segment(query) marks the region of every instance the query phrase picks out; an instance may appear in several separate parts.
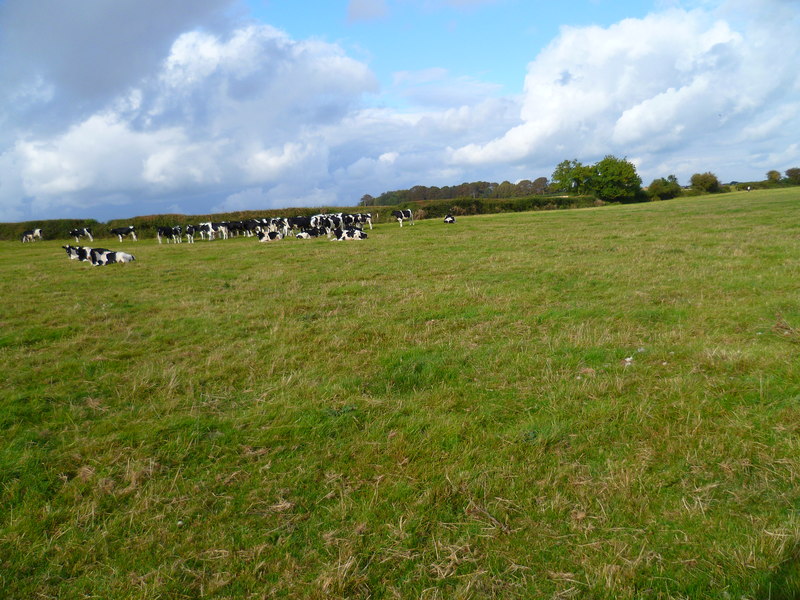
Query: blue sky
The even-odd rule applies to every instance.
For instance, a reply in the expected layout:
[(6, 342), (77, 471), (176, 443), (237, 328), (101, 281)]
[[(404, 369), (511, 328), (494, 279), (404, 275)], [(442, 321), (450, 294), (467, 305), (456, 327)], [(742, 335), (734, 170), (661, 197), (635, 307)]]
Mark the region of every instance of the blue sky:
[(420, 185), (456, 185), (467, 180), (514, 181), (549, 176), (564, 158), (593, 163), (609, 154), (633, 161), (644, 183), (673, 174), (685, 184), (693, 173), (712, 171), (723, 181), (764, 179), (767, 170), (800, 167), (800, 35), (800, 0), (696, 0), (535, 2), (519, 0), (115, 0), (1, 0), (0, 11), (0, 222), (71, 217), (103, 220), (166, 212), (193, 214), (232, 210), (356, 204), (363, 195)]
[(378, 100), (401, 107), (408, 105), (402, 97), (390, 94), (399, 73), (422, 73), (444, 69), (448, 80), (481, 83), (498, 95), (522, 94), (526, 66), (539, 51), (556, 37), (561, 26), (609, 25), (625, 18), (645, 16), (653, 7), (653, 2), (593, 0), (562, 2), (511, 0), (436, 2), (421, 0), (362, 0), (358, 2), (337, 1), (302, 3), (285, 0), (250, 0), (247, 4), (249, 14), (260, 21), (270, 23), (300, 38), (316, 37), (341, 46), (352, 56), (367, 63), (379, 79), (383, 93)]

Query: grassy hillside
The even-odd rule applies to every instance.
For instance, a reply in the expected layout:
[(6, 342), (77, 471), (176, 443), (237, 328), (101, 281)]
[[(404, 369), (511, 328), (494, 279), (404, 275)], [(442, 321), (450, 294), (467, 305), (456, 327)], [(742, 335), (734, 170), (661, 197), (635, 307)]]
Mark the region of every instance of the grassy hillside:
[(135, 253), (137, 263), (94, 268), (68, 259), (57, 241), (0, 243), (0, 495), (0, 598), (48, 598), (797, 598), (800, 593), (800, 307), (800, 192), (798, 188), (594, 209), (464, 217), (453, 227), (431, 220), (404, 227), (382, 223), (363, 242), (285, 241), (265, 245), (250, 239), (159, 246), (152, 240), (104, 244)]

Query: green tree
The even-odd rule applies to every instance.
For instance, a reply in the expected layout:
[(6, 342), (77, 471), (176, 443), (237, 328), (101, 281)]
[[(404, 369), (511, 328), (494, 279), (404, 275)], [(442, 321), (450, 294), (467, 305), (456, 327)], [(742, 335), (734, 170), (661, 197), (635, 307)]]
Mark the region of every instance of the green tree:
[(585, 166), (576, 159), (571, 160), (565, 160), (558, 164), (551, 177), (551, 189), (560, 192), (581, 194), (589, 191), (594, 170), (589, 166)]
[(516, 194), (519, 196), (524, 196), (533, 194), (533, 182), (527, 179), (525, 179), (518, 182), (515, 187), (516, 189)]
[(776, 183), (780, 182), (781, 178), (781, 175), (779, 171), (775, 170), (771, 170), (766, 173), (767, 180), (771, 183)]
[(786, 178), (793, 184), (800, 185), (800, 168), (790, 168), (785, 171)]
[(648, 187), (648, 194), (651, 198), (656, 199), (665, 200), (674, 198), (680, 195), (681, 191), (681, 187), (675, 175), (669, 175), (666, 179), (664, 178), (655, 179)]
[(533, 195), (537, 195), (546, 193), (548, 188), (548, 180), (544, 177), (540, 177), (532, 181), (525, 179), (517, 183), (516, 188), (516, 192), (519, 197)]
[(716, 175), (710, 172), (700, 174), (698, 173), (691, 175), (690, 183), (692, 188), (698, 191), (709, 193), (716, 193), (720, 191), (721, 185)]
[(539, 177), (534, 180), (532, 185), (534, 194), (543, 194), (547, 193), (549, 187), (547, 178), (543, 177)]
[(610, 154), (593, 166), (594, 175), (590, 178), (590, 189), (601, 200), (611, 202), (631, 202), (635, 200), (638, 193), (641, 189), (641, 179), (637, 173), (635, 166), (629, 161), (625, 159), (618, 159)]
[(506, 180), (499, 184), (493, 191), (493, 197), (498, 198), (508, 198), (515, 197), (517, 194), (516, 186), (508, 181)]

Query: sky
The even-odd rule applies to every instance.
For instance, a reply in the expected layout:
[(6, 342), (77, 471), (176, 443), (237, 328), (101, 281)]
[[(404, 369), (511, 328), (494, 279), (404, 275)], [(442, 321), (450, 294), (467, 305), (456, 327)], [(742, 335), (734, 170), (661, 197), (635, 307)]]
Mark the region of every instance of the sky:
[(633, 162), (644, 183), (673, 174), (685, 185), (693, 173), (712, 172), (723, 182), (765, 179), (767, 171), (800, 167), (800, 0), (588, 0), (555, 2), (534, 0), (147, 0), (0, 0), (0, 222), (69, 218), (116, 219), (158, 213), (198, 214), (306, 206), (354, 206), (362, 197), (417, 185), (442, 186), (477, 180), (501, 182), (550, 177), (558, 162), (573, 158), (590, 165), (609, 154)]

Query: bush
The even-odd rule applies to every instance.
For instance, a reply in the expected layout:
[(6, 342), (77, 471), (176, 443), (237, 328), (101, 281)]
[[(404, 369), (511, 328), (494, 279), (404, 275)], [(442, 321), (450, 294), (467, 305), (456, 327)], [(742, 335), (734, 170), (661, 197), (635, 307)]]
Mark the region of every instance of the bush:
[(680, 185), (674, 175), (671, 175), (666, 178), (662, 178), (656, 179), (649, 185), (646, 194), (653, 200), (665, 200), (672, 199), (681, 195), (682, 190)]
[(692, 188), (701, 192), (710, 193), (719, 193), (721, 190), (721, 186), (717, 176), (710, 172), (700, 174), (699, 173), (692, 175), (690, 182)]

